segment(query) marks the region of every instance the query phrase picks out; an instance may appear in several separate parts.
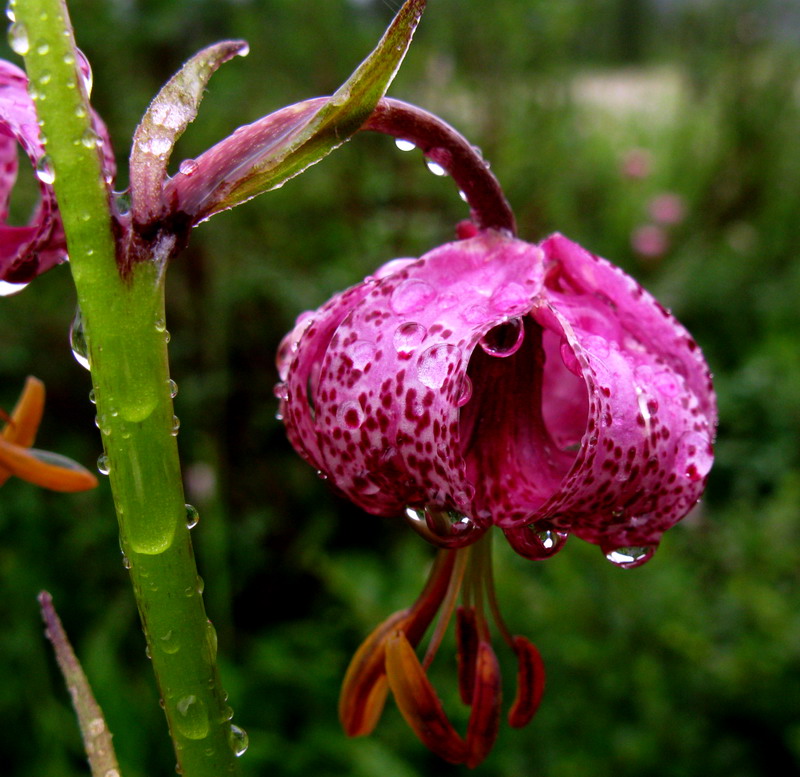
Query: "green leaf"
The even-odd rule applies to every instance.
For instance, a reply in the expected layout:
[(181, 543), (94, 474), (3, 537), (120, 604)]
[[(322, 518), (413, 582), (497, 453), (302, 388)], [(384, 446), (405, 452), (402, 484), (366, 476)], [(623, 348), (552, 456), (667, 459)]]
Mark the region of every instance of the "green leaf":
[(352, 136), (368, 118), (390, 85), (407, 51), (426, 4), (426, 0), (407, 0), (373, 52), (331, 97), (310, 101), (283, 109), (237, 131), (195, 160), (197, 165), (189, 176), (178, 175), (167, 184), (164, 199), (197, 223), (216, 213), (233, 207), (257, 195), (275, 188), (317, 162)]

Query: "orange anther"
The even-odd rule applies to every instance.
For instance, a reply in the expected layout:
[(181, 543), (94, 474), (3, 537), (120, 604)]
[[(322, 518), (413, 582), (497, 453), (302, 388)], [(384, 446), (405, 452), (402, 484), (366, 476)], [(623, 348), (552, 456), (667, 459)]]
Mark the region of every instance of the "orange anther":
[(386, 641), (386, 670), (389, 684), (401, 713), (408, 724), (425, 746), (448, 762), (456, 764), (464, 763), (468, 756), (466, 743), (453, 727), (412, 646), (402, 632), (396, 632)]

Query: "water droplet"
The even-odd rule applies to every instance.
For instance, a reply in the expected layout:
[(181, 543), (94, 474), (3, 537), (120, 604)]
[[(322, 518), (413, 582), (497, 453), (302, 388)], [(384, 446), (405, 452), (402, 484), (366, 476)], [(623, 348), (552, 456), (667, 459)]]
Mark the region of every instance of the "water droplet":
[(128, 191), (122, 192), (114, 192), (114, 203), (119, 214), (122, 215), (129, 214), (131, 205), (130, 200), (130, 195)]
[(185, 504), (186, 514), (186, 522), (187, 528), (191, 530), (198, 524), (200, 516), (198, 511), (195, 507), (190, 504)]
[(42, 42), (37, 45), (36, 53), (43, 56), (49, 53), (50, 49), (48, 42)]
[(484, 352), (491, 356), (503, 358), (510, 356), (517, 352), (521, 346), (524, 338), (524, 328), (521, 318), (513, 318), (492, 328), (481, 338), (480, 345)]
[(416, 279), (406, 279), (394, 291), (391, 296), (390, 304), (394, 312), (401, 315), (409, 314), (421, 311), (428, 307), (437, 298), (437, 292), (429, 283)]
[(162, 333), (166, 331), (166, 321), (162, 318), (157, 318), (155, 321), (155, 327), (156, 331)]
[(80, 139), (80, 144), (89, 149), (97, 148), (103, 144), (102, 138), (92, 129), (88, 128), (82, 135)]
[(179, 432), (180, 426), (180, 420), (177, 415), (173, 415), (172, 426), (170, 432), (172, 436), (177, 436)]
[(152, 660), (152, 655), (149, 644), (145, 648), (145, 655), (148, 660)]
[(96, 737), (101, 736), (107, 727), (103, 718), (98, 717), (90, 720), (87, 727), (89, 736)]
[(372, 362), (377, 351), (377, 347), (374, 343), (364, 340), (358, 340), (349, 348), (349, 355), (352, 360), (354, 369), (363, 370), (368, 364)]
[(96, 404), (96, 394), (95, 389), (91, 389), (89, 393), (89, 399), (90, 403), (95, 404)]
[(108, 457), (104, 453), (98, 457), (97, 464), (97, 468), (100, 474), (105, 475), (109, 475), (110, 471), (110, 465)]
[(209, 721), (204, 702), (197, 698), (193, 693), (180, 698), (176, 704), (177, 713), (175, 720), (180, 733), (188, 739), (197, 740), (203, 739), (208, 735), (209, 727)]
[(15, 21), (9, 26), (8, 33), (8, 39), (11, 49), (18, 55), (23, 56), (27, 54), (30, 46), (27, 28), (20, 22)]
[(459, 389), (456, 395), (456, 407), (462, 407), (471, 399), (473, 391), (473, 385), (471, 380), (468, 375), (465, 374), (461, 376), (459, 383)]
[(440, 389), (450, 373), (456, 366), (461, 353), (460, 349), (451, 344), (437, 344), (429, 348), (420, 355), (417, 367), (418, 379), (426, 386), (432, 389)]
[(236, 757), (241, 757), (246, 751), (249, 745), (249, 738), (245, 730), (232, 723), (228, 737), (230, 746), (232, 751)]
[(185, 176), (190, 176), (197, 170), (198, 166), (198, 162), (193, 159), (186, 159), (181, 162), (179, 166), (179, 173)]
[(14, 10), (15, 0), (10, 0), (7, 5), (5, 13), (8, 20), (12, 23), (16, 21), (16, 15)]
[(38, 84), (41, 86), (45, 86), (50, 83), (52, 77), (50, 71), (43, 71), (40, 75), (38, 79)]
[(125, 554), (123, 552), (122, 557), (122, 563), (123, 567), (127, 570), (131, 569), (132, 564), (129, 557)]
[(78, 308), (71, 324), (69, 337), (72, 353), (77, 362), (86, 369), (90, 369), (88, 346), (85, 337), (83, 321), (80, 308)]
[(409, 322), (399, 325), (393, 336), (393, 346), (400, 356), (410, 356), (413, 351), (420, 345), (427, 335), (427, 329), (423, 325), (413, 322)]
[(463, 202), (468, 203), (468, 198), (467, 193), (462, 190), (458, 189), (458, 194), (460, 198)]
[(414, 143), (410, 141), (399, 138), (395, 140), (395, 144), (398, 149), (402, 151), (412, 151), (417, 148)]
[(506, 315), (519, 315), (526, 311), (530, 306), (530, 293), (520, 284), (514, 282), (510, 282), (499, 287), (492, 294), (489, 303), (492, 309), (499, 313)]
[(447, 175), (447, 172), (445, 168), (437, 162), (431, 159), (426, 159), (425, 162), (427, 169), (434, 175), (442, 177)]
[(37, 178), (43, 183), (50, 186), (55, 180), (55, 172), (50, 158), (46, 155), (44, 155), (38, 160), (35, 171)]
[(408, 506), (404, 512), (409, 524), (425, 539), (435, 545), (448, 548), (461, 547), (472, 542), (484, 531), (470, 517), (450, 508), (431, 505), (421, 508)]
[(218, 649), (218, 637), (216, 629), (210, 618), (207, 622), (207, 638), (210, 654), (211, 652), (212, 661), (216, 660)]
[(27, 287), (28, 283), (10, 283), (6, 281), (0, 281), (0, 297), (4, 297), (11, 296), (21, 291)]
[(342, 404), (339, 409), (337, 415), (339, 422), (348, 428), (352, 429), (356, 429), (360, 427), (364, 420), (364, 413), (360, 405), (356, 402), (350, 401)]
[(178, 393), (178, 387), (177, 383), (173, 380), (169, 379), (167, 383), (169, 389), (169, 393), (170, 397), (174, 399)]
[(608, 551), (604, 550), (606, 558), (615, 565), (625, 569), (637, 567), (647, 562), (653, 555), (655, 551), (655, 546), (629, 546), (616, 548)]
[(686, 478), (692, 482), (700, 481), (708, 474), (712, 466), (714, 457), (712, 445), (706, 436), (697, 432), (688, 432), (681, 437), (675, 465), (679, 473), (683, 473)]
[(196, 579), (195, 586), (195, 590), (197, 594), (201, 595), (203, 594), (205, 585), (204, 580), (199, 574)]
[(161, 650), (166, 653), (171, 655), (177, 653), (180, 648), (180, 645), (173, 630), (171, 628), (160, 637), (159, 636), (158, 644)]

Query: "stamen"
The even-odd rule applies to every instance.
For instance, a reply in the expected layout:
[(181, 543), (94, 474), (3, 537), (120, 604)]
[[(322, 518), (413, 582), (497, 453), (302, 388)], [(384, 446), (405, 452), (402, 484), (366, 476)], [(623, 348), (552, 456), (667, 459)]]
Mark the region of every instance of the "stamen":
[(457, 611), (456, 630), (458, 677), (459, 690), (462, 701), (465, 705), (472, 705), (474, 694), (474, 684), (479, 641), (475, 612), (473, 608), (459, 607)]
[(514, 639), (514, 646), (518, 659), (517, 694), (508, 716), (509, 723), (512, 727), (519, 728), (523, 727), (529, 723), (538, 709), (544, 691), (545, 681), (545, 668), (539, 651), (528, 639), (517, 635)]
[(500, 668), (495, 654), (488, 642), (482, 641), (478, 647), (474, 676), (474, 693), (466, 740), (468, 753), (466, 763), (469, 768), (473, 768), (480, 764), (488, 755), (497, 737), (499, 727), (502, 698)]
[(427, 669), (432, 662), (444, 636), (454, 611), (458, 595), (461, 588), (465, 570), (471, 554), (471, 548), (455, 551), (454, 564), (445, 596), (441, 604), (437, 624), (428, 646), (423, 662), (423, 667)]
[(396, 632), (386, 642), (386, 668), (388, 681), (401, 713), (408, 724), (425, 746), (448, 762), (456, 764), (464, 763), (468, 758), (467, 745), (448, 720), (441, 703), (426, 674), (413, 648), (402, 632)]

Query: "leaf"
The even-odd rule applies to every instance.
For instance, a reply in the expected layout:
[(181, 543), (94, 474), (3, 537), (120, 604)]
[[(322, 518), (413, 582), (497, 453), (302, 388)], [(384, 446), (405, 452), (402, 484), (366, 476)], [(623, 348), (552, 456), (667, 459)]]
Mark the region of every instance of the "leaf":
[(180, 70), (165, 84), (150, 104), (134, 134), (130, 158), (131, 194), (131, 208), (134, 221), (139, 224), (146, 224), (163, 216), (162, 188), (167, 175), (167, 165), (176, 142), (196, 116), (208, 82), (215, 71), (225, 62), (237, 55), (246, 56), (249, 47), (245, 41), (224, 41), (202, 50), (184, 64)]
[(238, 130), (196, 159), (191, 174), (177, 176), (166, 184), (164, 199), (174, 210), (187, 214), (195, 224), (219, 212), (235, 206), (257, 195), (278, 187), (321, 159), (352, 136), (368, 118), (392, 81), (404, 57), (425, 7), (427, 0), (407, 0), (375, 49), (342, 86), (330, 98), (317, 98), (282, 109)]

